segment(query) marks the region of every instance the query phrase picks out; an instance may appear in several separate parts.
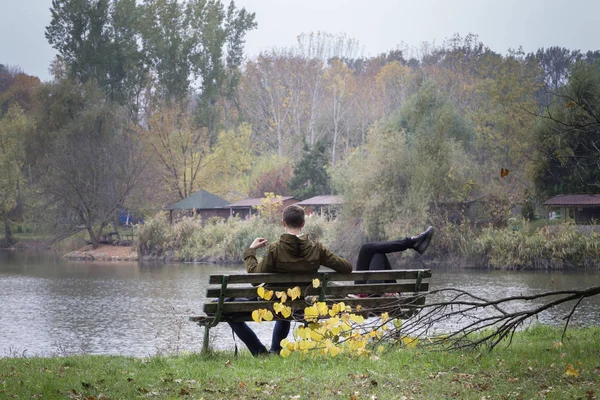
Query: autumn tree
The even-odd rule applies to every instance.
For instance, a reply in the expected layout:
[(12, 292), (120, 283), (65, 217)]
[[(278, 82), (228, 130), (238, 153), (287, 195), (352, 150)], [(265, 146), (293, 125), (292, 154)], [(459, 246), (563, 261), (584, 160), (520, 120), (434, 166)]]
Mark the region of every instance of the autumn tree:
[(477, 179), (473, 163), (466, 151), (471, 143), (473, 132), (469, 125), (437, 87), (429, 84), (410, 97), (394, 119), (389, 122), (370, 131), (367, 140), (334, 169), (333, 177), (334, 187), (345, 197), (344, 214), (349, 218), (362, 220), (362, 227), (369, 238), (375, 240), (390, 238), (422, 225), (431, 218), (431, 211), (438, 204), (455, 202), (463, 200), (475, 192)]
[(334, 166), (337, 158), (336, 152), (340, 146), (344, 141), (346, 150), (349, 148), (350, 134), (352, 127), (350, 123), (354, 104), (354, 95), (356, 91), (356, 87), (354, 77), (351, 69), (344, 63), (338, 59), (333, 59), (325, 73), (325, 80), (327, 87), (327, 93), (326, 104), (329, 104), (326, 122), (328, 134), (328, 138), (331, 143), (331, 162)]
[(2, 218), (4, 225), (4, 245), (11, 245), (14, 241), (10, 225), (11, 223), (11, 213), (15, 208), (19, 199), (23, 181), (22, 169), (25, 159), (25, 136), (30, 129), (32, 123), (26, 116), (23, 110), (17, 105), (12, 105), (3, 116), (0, 117), (0, 218)]
[(567, 83), (569, 70), (581, 56), (580, 52), (577, 50), (570, 50), (566, 48), (557, 46), (552, 46), (548, 48), (541, 48), (536, 51), (534, 57), (543, 70), (545, 78), (545, 85), (547, 90), (554, 91)]
[(274, 152), (280, 156), (292, 156), (294, 149), (294, 145), (302, 135), (305, 122), (301, 116), (302, 110), (298, 108), (308, 106), (309, 99), (302, 96), (302, 88), (299, 84), (298, 74), (303, 65), (301, 60), (286, 54), (270, 53), (272, 54), (262, 54), (254, 61), (249, 61), (246, 65), (240, 96), (242, 101), (244, 114), (252, 125), (255, 132), (254, 137), (259, 150), (265, 152)]
[(275, 154), (263, 154), (255, 159), (250, 176), (250, 186), (248, 196), (256, 198), (261, 197), (266, 193), (273, 193), (285, 196), (290, 193), (289, 185), (293, 174), (293, 170), (291, 166), (288, 158), (279, 156)]
[(38, 139), (44, 141), (44, 152), (42, 161), (37, 165), (36, 173), (44, 178), (39, 180), (39, 186), (46, 203), (46, 212), (56, 211), (58, 220), (67, 228), (77, 226), (86, 230), (93, 245), (97, 247), (104, 228), (113, 221), (117, 208), (124, 204), (134, 186), (144, 165), (135, 140), (127, 128), (127, 119), (122, 108), (106, 101), (102, 92), (92, 84), (75, 84), (69, 81), (62, 81), (43, 86), (39, 92), (40, 110), (37, 123), (39, 130)]
[(150, 167), (158, 174), (166, 190), (173, 197), (180, 199), (186, 198), (196, 190), (199, 173), (207, 164), (207, 157), (210, 146), (210, 139), (206, 128), (196, 127), (192, 110), (185, 103), (176, 103), (169, 105), (163, 105), (156, 109), (148, 118), (146, 127), (138, 126), (136, 130), (141, 141), (145, 146), (150, 162)]
[[(246, 65), (240, 92), (243, 114), (252, 125), (259, 142), (267, 152), (275, 151), (279, 155), (298, 160), (305, 137), (311, 147), (324, 136), (347, 137), (349, 113), (350, 95), (355, 89), (352, 79), (353, 72), (340, 60), (354, 57), (358, 50), (358, 42), (343, 35), (334, 35), (318, 32), (299, 35), (297, 44), (290, 48), (262, 53), (257, 59), (249, 61)], [(342, 148), (348, 143), (344, 142)]]
[(538, 125), (536, 129), (536, 161), (533, 171), (536, 187), (541, 194), (549, 195), (575, 193), (600, 193), (600, 84), (599, 63), (592, 64), (582, 61), (576, 64), (568, 76), (568, 83), (561, 89), (557, 91), (553, 104), (538, 116)]
[(21, 222), (25, 213), (25, 199), (29, 197), (25, 195), (31, 183), (31, 179), (25, 179), (26, 172), (30, 170), (29, 165), (37, 156), (30, 152), (31, 136), (33, 129), (33, 115), (36, 111), (36, 98), (35, 94), (40, 82), (38, 78), (24, 73), (18, 68), (6, 68), (2, 66), (0, 70), (0, 125), (3, 156), (0, 156), (4, 163), (2, 169), (4, 175), (2, 179), (2, 204), (0, 214), (4, 221), (6, 243), (11, 243), (13, 239), (10, 224), (16, 222)]
[(0, 116), (7, 112), (12, 105), (18, 105), (24, 112), (29, 113), (33, 112), (35, 107), (35, 91), (40, 82), (39, 78), (22, 73), (12, 73), (8, 71), (4, 73), (0, 73), (0, 97)]
[(240, 126), (219, 132), (217, 141), (206, 156), (204, 167), (199, 170), (196, 186), (227, 199), (239, 199), (247, 196), (249, 189), (249, 181), (248, 176), (252, 166), (252, 149), (250, 140), (251, 130), (249, 124), (241, 124)]

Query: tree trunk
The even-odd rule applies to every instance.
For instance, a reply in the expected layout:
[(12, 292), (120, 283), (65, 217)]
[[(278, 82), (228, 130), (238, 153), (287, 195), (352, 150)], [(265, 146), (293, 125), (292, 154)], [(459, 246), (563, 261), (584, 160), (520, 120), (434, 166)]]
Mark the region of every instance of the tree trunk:
[(5, 242), (7, 246), (14, 244), (14, 239), (12, 235), (12, 232), (10, 228), (10, 221), (8, 217), (8, 213), (7, 212), (4, 216), (5, 230)]
[(99, 247), (99, 240), (95, 233), (92, 226), (87, 226), (86, 228), (88, 232), (93, 249), (95, 249)]

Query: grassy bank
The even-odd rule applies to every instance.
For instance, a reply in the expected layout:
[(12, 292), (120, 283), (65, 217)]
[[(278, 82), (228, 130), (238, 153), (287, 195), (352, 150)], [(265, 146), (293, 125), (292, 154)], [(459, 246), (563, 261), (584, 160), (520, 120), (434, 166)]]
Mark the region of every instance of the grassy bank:
[(560, 343), (561, 331), (554, 328), (536, 327), (517, 334), (511, 346), (500, 346), (491, 353), (484, 351), (443, 352), (428, 348), (402, 349), (371, 358), (349, 358), (345, 356), (312, 358), (295, 354), (288, 358), (273, 356), (252, 359), (245, 350), (236, 360), (231, 352), (219, 352), (206, 357), (198, 354), (140, 359), (112, 356), (79, 356), (60, 358), (0, 358), (0, 398), (89, 399), (179, 398), (232, 399), (447, 399), (528, 399), (532, 398), (565, 399), (600, 399), (600, 328), (570, 329), (564, 344)]

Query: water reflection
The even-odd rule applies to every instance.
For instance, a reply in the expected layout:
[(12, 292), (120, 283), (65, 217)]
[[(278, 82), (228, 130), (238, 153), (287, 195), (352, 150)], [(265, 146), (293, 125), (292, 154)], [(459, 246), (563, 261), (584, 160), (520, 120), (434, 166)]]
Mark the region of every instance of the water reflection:
[[(199, 351), (201, 347), (201, 329), (187, 321), (188, 316), (201, 312), (208, 274), (242, 271), (243, 267), (238, 265), (192, 264), (139, 264), (132, 262), (69, 262), (52, 255), (37, 253), (0, 252), (0, 356), (13, 355), (25, 351), (29, 354), (66, 354), (80, 352), (95, 354), (119, 354), (137, 356), (151, 355), (163, 350), (180, 350)], [(525, 272), (442, 270), (436, 269), (431, 280), (431, 288), (454, 287), (469, 291), (485, 297), (495, 298), (509, 295), (538, 293), (543, 291), (586, 287), (600, 285), (600, 273), (539, 273)], [(590, 299), (581, 304), (574, 317), (576, 323), (600, 323), (600, 299)], [(232, 334), (225, 323), (210, 331), (214, 348), (233, 349)], [(542, 314), (541, 319), (544, 323), (560, 323), (569, 306)], [(269, 344), (272, 325), (264, 324), (253, 324), (264, 343)]]

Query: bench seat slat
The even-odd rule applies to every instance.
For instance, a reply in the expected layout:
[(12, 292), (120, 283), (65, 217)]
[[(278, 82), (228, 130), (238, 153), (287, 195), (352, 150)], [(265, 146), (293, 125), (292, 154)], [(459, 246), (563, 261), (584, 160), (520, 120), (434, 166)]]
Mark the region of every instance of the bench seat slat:
[[(422, 278), (427, 278), (431, 277), (431, 270), (427, 269), (422, 269), (418, 270), (413, 270), (368, 271), (356, 271), (350, 274), (343, 274), (332, 272), (325, 272), (330, 282), (336, 281), (373, 280), (382, 280), (417, 279), (418, 273), (422, 271)], [(241, 283), (259, 284), (264, 283), (301, 283), (306, 284), (311, 281), (318, 274), (288, 274), (259, 273), (255, 274), (234, 274), (228, 275), (230, 284)], [(209, 284), (221, 284), (222, 278), (225, 274), (218, 275), (210, 275), (209, 280)]]
[[(363, 293), (367, 294), (378, 293), (411, 293), (415, 291), (415, 282), (410, 283), (400, 283), (362, 284), (356, 285), (352, 284), (342, 285), (332, 285), (327, 287), (327, 294), (333, 296), (339, 296), (343, 297), (352, 294)], [(225, 297), (257, 297), (257, 287), (227, 287)], [(206, 298), (217, 298), (220, 294), (220, 289), (212, 288), (208, 288)], [(304, 293), (307, 295), (317, 295), (320, 289), (315, 289), (310, 286)], [(429, 282), (423, 282), (420, 287), (420, 291), (427, 291), (429, 287)], [(269, 289), (275, 291), (286, 291), (288, 287), (271, 287), (270, 285)], [(275, 295), (272, 300), (277, 301)]]
[[(344, 302), (346, 305), (350, 305), (354, 311), (358, 304), (364, 309), (390, 308), (411, 305), (419, 305), (424, 296), (411, 296), (409, 297), (380, 297), (358, 298), (328, 298), (325, 302), (330, 305), (334, 303)], [(250, 313), (255, 310), (264, 308), (272, 311), (273, 302), (261, 300), (258, 301), (224, 302), (222, 308), (222, 313), (247, 313), (250, 321), (251, 319)], [(304, 308), (310, 306), (304, 299), (298, 299), (294, 301), (288, 301), (284, 304), (291, 307), (294, 310), (304, 310)], [(217, 311), (217, 303), (205, 303), (204, 308), (204, 312), (211, 315)]]

